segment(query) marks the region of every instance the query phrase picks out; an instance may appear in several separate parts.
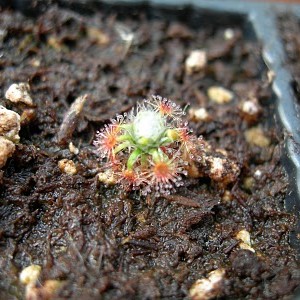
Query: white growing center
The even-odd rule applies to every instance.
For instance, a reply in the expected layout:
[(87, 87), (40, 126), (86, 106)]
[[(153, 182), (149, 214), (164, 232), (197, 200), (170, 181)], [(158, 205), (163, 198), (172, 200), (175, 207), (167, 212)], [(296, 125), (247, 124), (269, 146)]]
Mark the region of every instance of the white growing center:
[(138, 113), (134, 119), (133, 124), (133, 129), (134, 135), (136, 139), (143, 138), (148, 138), (154, 140), (152, 141), (157, 141), (157, 140), (163, 133), (166, 129), (165, 122), (164, 118), (158, 113), (154, 111), (150, 110), (143, 110), (139, 112)]

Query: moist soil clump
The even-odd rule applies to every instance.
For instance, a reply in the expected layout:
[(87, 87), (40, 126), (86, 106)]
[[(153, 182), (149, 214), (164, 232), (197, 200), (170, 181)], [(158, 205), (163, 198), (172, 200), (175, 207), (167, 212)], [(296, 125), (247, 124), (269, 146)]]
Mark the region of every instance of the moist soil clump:
[[(181, 299), (192, 295), (191, 290), (197, 280), (208, 278), (211, 271), (220, 270), (221, 279), (207, 298), (238, 299), (288, 299), (299, 284), (300, 277), (296, 251), (289, 246), (289, 235), (294, 225), (294, 217), (284, 211), (284, 201), (288, 188), (287, 177), (280, 162), (283, 138), (274, 120), (274, 99), (262, 59), (260, 45), (246, 34), (241, 24), (210, 25), (194, 28), (175, 20), (149, 19), (143, 14), (119, 18), (117, 13), (95, 13), (87, 16), (65, 9), (51, 7), (34, 18), (6, 9), (0, 10), (0, 56), (1, 104), (21, 115), (20, 141), (13, 155), (2, 169), (0, 177), (0, 299), (22, 299), (34, 295), (44, 299)], [(236, 160), (241, 172), (236, 180), (226, 185), (212, 180), (208, 177), (184, 178), (184, 185), (174, 194), (158, 198), (141, 196), (139, 191), (128, 193), (115, 186), (106, 186), (98, 180), (97, 174), (102, 171), (104, 163), (99, 159), (92, 144), (96, 131), (117, 114), (127, 112), (140, 100), (154, 94), (158, 94), (171, 99), (183, 108), (189, 103), (186, 117), (195, 135), (200, 136), (223, 155)], [(23, 103), (13, 103), (3, 98), (11, 83), (28, 82), (34, 106), (29, 108)], [(42, 266), (39, 280), (31, 286), (24, 287), (19, 280), (21, 270), (33, 264)], [(203, 65), (188, 71), (184, 64), (192, 50), (205, 50)], [(223, 87), (233, 95), (229, 101), (212, 101), (208, 91), (211, 87)], [(81, 113), (70, 116), (69, 122), (63, 122), (76, 98), (86, 95)], [(244, 104), (248, 101), (256, 106), (255, 115)], [(60, 284), (60, 288), (49, 288), (51, 279)], [(67, 171), (66, 166), (68, 162), (73, 171)]]

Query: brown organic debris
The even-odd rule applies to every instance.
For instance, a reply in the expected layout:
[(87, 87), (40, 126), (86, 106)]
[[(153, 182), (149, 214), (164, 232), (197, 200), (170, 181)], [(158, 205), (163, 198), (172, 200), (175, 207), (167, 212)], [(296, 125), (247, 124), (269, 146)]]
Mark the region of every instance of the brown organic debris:
[(67, 144), (68, 142), (71, 138), (73, 133), (76, 128), (85, 103), (87, 99), (88, 95), (84, 95), (77, 98), (74, 102), (70, 107), (67, 113), (66, 113), (57, 135), (57, 140), (58, 144), (63, 145)]
[(36, 119), (36, 110), (34, 109), (24, 109), (21, 115), (20, 121), (22, 126), (30, 124), (30, 123)]

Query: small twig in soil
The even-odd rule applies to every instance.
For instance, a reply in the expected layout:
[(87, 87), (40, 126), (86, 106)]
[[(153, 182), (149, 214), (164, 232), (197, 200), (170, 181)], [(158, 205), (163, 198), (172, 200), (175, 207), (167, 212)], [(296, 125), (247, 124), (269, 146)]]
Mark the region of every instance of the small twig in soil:
[(190, 207), (199, 208), (202, 206), (196, 201), (194, 200), (193, 199), (178, 195), (162, 195), (161, 197), (171, 202), (175, 202), (177, 204)]
[(236, 241), (234, 242), (223, 250), (223, 251), (225, 254), (229, 254), (240, 242), (241, 241)]
[(158, 250), (157, 246), (153, 243), (151, 243), (147, 241), (136, 240), (132, 239), (133, 240), (129, 240), (128, 243), (129, 244), (140, 247), (153, 250)]

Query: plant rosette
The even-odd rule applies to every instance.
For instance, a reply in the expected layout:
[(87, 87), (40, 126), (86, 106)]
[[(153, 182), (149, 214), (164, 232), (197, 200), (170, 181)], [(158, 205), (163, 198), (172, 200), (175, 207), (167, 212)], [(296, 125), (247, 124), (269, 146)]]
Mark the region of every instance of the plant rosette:
[(119, 115), (108, 124), (98, 133), (94, 144), (97, 148), (97, 152), (102, 159), (106, 159), (105, 167), (114, 178), (116, 183), (120, 184), (125, 190), (135, 190), (140, 189), (143, 195), (153, 192), (157, 196), (164, 194), (168, 194), (177, 187), (183, 185), (182, 177), (187, 175), (186, 167), (195, 154), (195, 147), (198, 139), (192, 134), (186, 123), (184, 123), (182, 118), (185, 114), (183, 110), (173, 102), (160, 96), (151, 96), (153, 98), (144, 100), (144, 102), (139, 104), (128, 114)]

